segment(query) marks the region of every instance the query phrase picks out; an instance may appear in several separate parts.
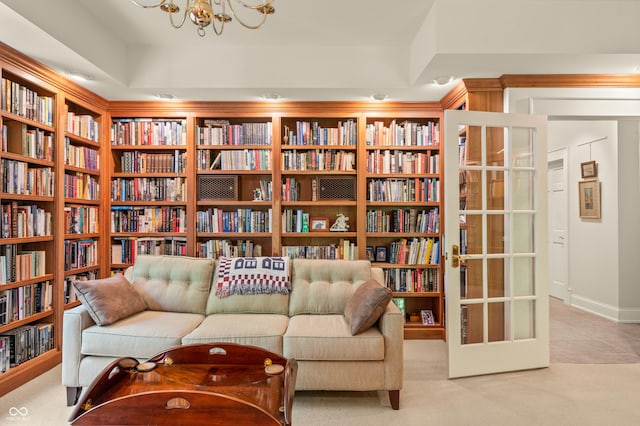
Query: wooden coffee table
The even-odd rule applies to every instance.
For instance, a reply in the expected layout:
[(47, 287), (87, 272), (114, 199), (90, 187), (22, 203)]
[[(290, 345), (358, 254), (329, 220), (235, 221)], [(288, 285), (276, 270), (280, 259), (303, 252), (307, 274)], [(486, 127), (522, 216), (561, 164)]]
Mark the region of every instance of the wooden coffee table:
[(109, 365), (87, 390), (73, 411), (69, 420), (72, 425), (179, 425), (291, 425), (291, 414), (297, 371), (297, 362), (257, 347), (226, 343), (212, 343), (181, 346), (156, 355), (147, 362), (139, 363), (135, 358), (120, 358)]

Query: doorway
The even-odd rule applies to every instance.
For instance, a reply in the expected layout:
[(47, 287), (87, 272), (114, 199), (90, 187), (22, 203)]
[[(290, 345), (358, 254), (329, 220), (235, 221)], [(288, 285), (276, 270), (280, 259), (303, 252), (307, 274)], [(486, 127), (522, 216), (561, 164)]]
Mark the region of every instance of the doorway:
[(549, 294), (569, 304), (571, 303), (567, 279), (568, 279), (568, 189), (567, 181), (568, 179), (567, 166), (568, 153), (567, 147), (548, 153), (548, 219), (549, 287)]

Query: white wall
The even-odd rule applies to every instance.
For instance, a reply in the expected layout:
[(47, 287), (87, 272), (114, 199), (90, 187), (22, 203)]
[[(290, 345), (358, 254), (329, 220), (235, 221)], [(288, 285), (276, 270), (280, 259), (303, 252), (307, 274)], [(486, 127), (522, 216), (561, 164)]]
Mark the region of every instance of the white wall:
[[(640, 211), (640, 155), (638, 147), (640, 138), (640, 91), (625, 89), (507, 89), (505, 93), (505, 111), (511, 112), (544, 114), (549, 116), (548, 151), (568, 147), (568, 187), (569, 191), (568, 232), (568, 285), (571, 289), (571, 304), (615, 320), (640, 322), (640, 281), (637, 277), (640, 250), (638, 246), (640, 231), (637, 216)], [(579, 218), (577, 181), (581, 180), (579, 163), (594, 159), (598, 165), (598, 177), (601, 183), (602, 201), (600, 220), (587, 220)]]

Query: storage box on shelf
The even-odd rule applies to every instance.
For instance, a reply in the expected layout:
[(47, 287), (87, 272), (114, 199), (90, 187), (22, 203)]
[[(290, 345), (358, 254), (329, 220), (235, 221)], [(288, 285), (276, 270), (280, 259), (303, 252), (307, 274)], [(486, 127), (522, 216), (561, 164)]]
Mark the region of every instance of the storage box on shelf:
[(368, 258), (384, 269), (386, 285), (394, 292), (394, 300), (406, 315), (405, 338), (420, 338), (430, 336), (444, 336), (443, 288), (441, 262), (441, 216), (442, 206), (441, 187), (440, 123), (438, 119), (426, 117), (398, 118), (367, 118), (365, 148), (366, 172), (366, 253)]
[(270, 117), (246, 117), (242, 118), (198, 118), (196, 129), (197, 208), (196, 215), (196, 251), (198, 256), (208, 258), (247, 256), (269, 256), (273, 254), (273, 163), (273, 150), (272, 123)]
[(187, 124), (185, 118), (113, 118), (111, 132), (111, 206), (110, 210), (111, 238), (111, 269), (125, 268), (134, 262), (136, 254), (162, 254), (187, 255), (187, 181)]
[(54, 300), (55, 260), (54, 241), (55, 193), (54, 148), (56, 133), (54, 118), (55, 93), (49, 87), (41, 87), (18, 71), (14, 73), (2, 67), (0, 103), (1, 148), (0, 159), (2, 171), (0, 193), (1, 216), (0, 263), (0, 396), (13, 384), (26, 381), (57, 363), (60, 355), (54, 336)]
[(320, 259), (358, 259), (357, 234), (357, 174), (358, 170), (357, 151), (358, 140), (357, 117), (287, 117), (282, 119), (281, 170), (281, 254), (295, 258)]

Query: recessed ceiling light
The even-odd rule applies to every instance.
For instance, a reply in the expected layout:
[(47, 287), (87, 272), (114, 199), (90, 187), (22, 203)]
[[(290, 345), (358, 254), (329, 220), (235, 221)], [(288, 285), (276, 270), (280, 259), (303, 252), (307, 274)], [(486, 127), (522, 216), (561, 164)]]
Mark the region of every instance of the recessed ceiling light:
[(175, 96), (171, 94), (165, 93), (161, 93), (157, 94), (157, 96), (159, 99), (168, 101), (176, 99), (175, 98)]
[(276, 93), (266, 93), (262, 96), (265, 100), (274, 101), (278, 100), (282, 97), (278, 94)]
[(439, 76), (434, 79), (433, 82), (434, 84), (439, 85), (445, 85), (451, 83), (454, 79), (454, 77), (449, 75), (442, 75), (444, 76)]
[(380, 93), (376, 93), (371, 95), (371, 99), (373, 100), (380, 101), (386, 100), (388, 97), (388, 95), (386, 94)]
[(90, 81), (94, 79), (95, 78), (91, 75), (86, 73), (84, 73), (77, 71), (68, 71), (67, 74), (68, 75), (72, 78), (77, 81)]

